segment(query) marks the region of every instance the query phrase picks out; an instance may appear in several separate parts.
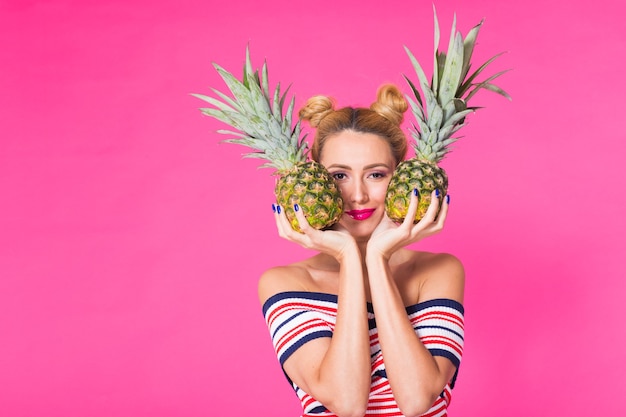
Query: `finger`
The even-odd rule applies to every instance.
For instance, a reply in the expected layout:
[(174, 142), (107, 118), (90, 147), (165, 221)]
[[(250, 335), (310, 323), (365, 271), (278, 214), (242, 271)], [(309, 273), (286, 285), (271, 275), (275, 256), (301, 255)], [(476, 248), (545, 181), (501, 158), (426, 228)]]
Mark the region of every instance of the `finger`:
[(431, 194), (431, 201), (429, 206), (423, 218), (420, 222), (421, 223), (423, 222), (428, 225), (432, 224), (435, 220), (437, 215), (438, 209), (439, 211), (440, 197), (439, 190), (434, 190)]
[(287, 216), (284, 207), (280, 206), (277, 207), (277, 215), (279, 219), (280, 228), (279, 231), (280, 236), (288, 240), (296, 243), (306, 248), (312, 248), (314, 245), (316, 240), (321, 232), (310, 226), (300, 207), (296, 204), (293, 208), (300, 231), (295, 230), (292, 225), (292, 221)]
[(292, 227), (287, 217), (283, 207), (279, 205), (276, 205), (276, 214), (275, 214), (280, 236), (289, 240), (297, 240), (295, 239), (300, 233), (295, 232)]
[(313, 228), (311, 227), (306, 218), (303, 211), (298, 204), (294, 204), (293, 208), (300, 230), (305, 234), (309, 233)]
[(277, 229), (281, 230), (280, 229), (280, 222), (278, 214), (278, 205), (274, 203), (272, 204), (272, 208), (274, 215), (274, 219), (276, 223)]
[(285, 237), (285, 232), (284, 234), (285, 229), (284, 225), (283, 216), (281, 216), (282, 210), (282, 208), (277, 204), (272, 204), (272, 207), (274, 214), (276, 224), (279, 234), (281, 237)]
[(412, 192), (410, 198), (409, 206), (407, 210), (407, 214), (402, 224), (407, 227), (412, 227), (414, 222), (415, 217), (418, 209), (419, 197), (419, 191), (416, 187)]
[(449, 208), (450, 196), (448, 193), (444, 198), (442, 202), (441, 208), (437, 217), (436, 221), (437, 225), (441, 228), (443, 228), (448, 211)]

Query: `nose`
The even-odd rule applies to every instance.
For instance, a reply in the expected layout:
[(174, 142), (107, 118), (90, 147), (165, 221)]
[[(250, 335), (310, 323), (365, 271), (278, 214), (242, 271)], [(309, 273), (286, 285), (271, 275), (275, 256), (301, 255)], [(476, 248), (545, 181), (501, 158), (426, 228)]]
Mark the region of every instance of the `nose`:
[(351, 195), (351, 202), (359, 204), (365, 203), (369, 200), (369, 196), (367, 191), (367, 185), (361, 180), (355, 181)]

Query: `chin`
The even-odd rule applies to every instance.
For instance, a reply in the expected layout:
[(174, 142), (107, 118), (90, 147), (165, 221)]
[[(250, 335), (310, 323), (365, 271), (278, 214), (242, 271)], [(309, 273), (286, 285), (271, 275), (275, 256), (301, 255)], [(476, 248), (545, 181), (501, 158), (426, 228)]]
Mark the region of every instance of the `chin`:
[(371, 218), (364, 221), (359, 221), (349, 220), (345, 222), (341, 222), (341, 224), (354, 238), (359, 239), (368, 239), (372, 234), (377, 226), (380, 222), (380, 219), (376, 220), (376, 219)]

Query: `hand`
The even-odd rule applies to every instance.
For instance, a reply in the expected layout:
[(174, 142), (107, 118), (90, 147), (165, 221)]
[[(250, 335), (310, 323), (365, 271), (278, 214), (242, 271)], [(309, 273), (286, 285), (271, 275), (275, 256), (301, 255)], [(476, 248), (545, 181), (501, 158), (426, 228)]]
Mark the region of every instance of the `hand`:
[(297, 206), (293, 206), (301, 233), (294, 230), (288, 220), (282, 207), (277, 205), (275, 207), (275, 218), (279, 235), (283, 238), (299, 244), (305, 248), (319, 251), (332, 256), (339, 261), (349, 249), (357, 247), (353, 237), (342, 227), (336, 224), (332, 230), (318, 230), (310, 226), (303, 213)]
[(447, 202), (442, 206), (438, 216), (437, 212), (441, 203), (441, 198), (437, 197), (435, 190), (431, 195), (431, 203), (423, 218), (416, 224), (413, 223), (418, 205), (418, 198), (415, 192), (411, 197), (407, 215), (403, 222), (400, 224), (395, 223), (386, 215), (374, 231), (368, 243), (367, 250), (368, 255), (378, 254), (387, 260), (396, 251), (408, 245), (440, 232), (443, 228), (447, 214), (448, 206)]

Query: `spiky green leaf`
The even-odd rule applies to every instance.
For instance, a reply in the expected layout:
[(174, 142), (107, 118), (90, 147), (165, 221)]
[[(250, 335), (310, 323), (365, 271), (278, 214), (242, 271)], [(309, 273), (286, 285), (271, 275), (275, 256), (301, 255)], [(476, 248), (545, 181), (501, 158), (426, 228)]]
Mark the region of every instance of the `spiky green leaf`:
[(464, 46), (464, 52), (463, 67), (461, 76), (461, 80), (464, 80), (468, 73), (470, 66), (471, 59), (476, 42), (479, 31), (484, 21), (484, 18), (480, 23), (472, 28), (468, 33), (463, 42)]
[[(466, 99), (468, 101), (473, 96), (481, 89), (484, 88), (502, 95), (510, 100), (510, 96), (506, 93), (500, 89), (494, 87), (490, 82), (497, 78), (510, 70), (504, 70), (489, 77), (483, 81), (477, 84), (472, 85), (472, 90), (468, 92)], [(486, 87), (490, 85), (492, 87)]]
[(473, 108), (467, 110), (456, 113), (444, 122), (443, 126), (442, 127), (444, 128), (449, 126), (453, 126), (460, 122), (461, 121), (468, 115), (474, 112)]
[(440, 54), (438, 53), (440, 38), (440, 29), (437, 15), (435, 6), (433, 3), (434, 27), (434, 50), (433, 64), (432, 89), (434, 91), (438, 91), (439, 88), (440, 66), (439, 58)]
[(446, 60), (441, 82), (438, 93), (438, 102), (443, 105), (454, 98), (458, 88), (461, 83), (461, 74), (463, 63), (463, 40), (461, 34), (457, 33), (451, 40)]
[(434, 60), (433, 77), (428, 84), (423, 70), (416, 58), (405, 45), (405, 49), (419, 81), (415, 83), (408, 77), (404, 76), (418, 102), (406, 97), (415, 119), (409, 130), (415, 141), (414, 148), (418, 157), (437, 162), (449, 151), (448, 146), (458, 139), (451, 137), (465, 125), (465, 118), (480, 107), (472, 106), (468, 108), (468, 101), (481, 89), (490, 90), (510, 99), (510, 95), (490, 82), (505, 72), (498, 73), (478, 83), (474, 82), (477, 77), (499, 54), (487, 61), (469, 76), (472, 65), (471, 61), (479, 32), (484, 20), (470, 30), (465, 38), (457, 30), (455, 14), (451, 27), (449, 43), (447, 51), (439, 51), (440, 31), (436, 9), (433, 4), (434, 26)]
[(211, 89), (216, 95), (224, 101), (224, 104), (231, 106), (233, 111), (241, 111), (241, 107), (236, 101), (232, 99), (227, 95), (216, 89)]
[(261, 79), (262, 85), (262, 91), (264, 96), (266, 97), (270, 97), (269, 82), (269, 78), (268, 73), (267, 64), (265, 61), (262, 67), (262, 81)]
[(431, 131), (438, 131), (441, 126), (441, 123), (443, 119), (443, 112), (442, 108), (438, 105), (436, 105), (433, 109), (432, 114), (429, 114), (428, 125)]
[(411, 108), (411, 110), (416, 119), (424, 121), (423, 120), (425, 116), (420, 102), (420, 104), (419, 104), (410, 97), (407, 96), (406, 98)]
[(424, 93), (426, 101), (426, 107), (427, 117), (430, 118), (434, 112), (434, 109), (439, 106), (436, 93), (432, 90), (426, 85), (422, 85), (422, 89)]
[(233, 140), (239, 140), (243, 138), (246, 138), (247, 136), (244, 132), (227, 130), (228, 129), (219, 129), (218, 128), (217, 133), (227, 135), (231, 135), (236, 137), (236, 139), (230, 139)]
[(304, 137), (300, 138), (301, 131), (300, 120), (292, 127), (295, 98), (292, 99), (286, 113), (283, 118), (283, 106), (288, 92), (281, 94), (279, 83), (274, 91), (270, 91), (267, 65), (265, 61), (260, 71), (253, 68), (250, 57), (249, 48), (246, 48), (246, 56), (241, 81), (218, 64), (213, 64), (232, 94), (232, 98), (216, 90), (212, 90), (218, 97), (210, 97), (199, 94), (192, 94), (215, 107), (200, 109), (204, 114), (228, 124), (238, 131), (222, 129), (218, 133), (232, 136), (224, 142), (240, 144), (254, 150), (244, 156), (248, 158), (260, 158), (269, 161), (261, 167), (273, 167), (279, 170), (285, 170), (300, 162), (308, 160), (308, 150)]
[(433, 91), (435, 91), (434, 86), (435, 88), (435, 80), (436, 78), (436, 83), (437, 89), (439, 88), (444, 70), (447, 56), (445, 52), (437, 52), (436, 54), (437, 78), (433, 77), (433, 83), (432, 81)]
[(415, 57), (409, 49), (405, 46), (404, 48), (410, 60), (418, 78), (420, 86), (427, 86), (429, 85), (428, 80), (421, 66)]
[(499, 87), (490, 83), (484, 82), (480, 84), (480, 88), (477, 87), (477, 88), (470, 93), (471, 94), (473, 95), (475, 93), (481, 88), (494, 92), (504, 97), (510, 101), (512, 101), (512, 97), (507, 93)]
[(458, 112), (458, 108), (462, 106), (457, 102), (461, 102), (461, 104), (464, 104), (462, 100), (455, 98), (453, 98), (453, 99), (449, 101), (442, 107), (443, 109), (443, 118), (444, 122), (448, 120), (451, 117)]
[[(484, 63), (466, 79), (465, 79), (463, 83), (457, 92), (457, 97), (463, 97), (471, 86), (475, 78), (492, 62), (500, 56), (506, 52), (501, 52), (488, 60)], [(467, 97), (465, 100), (467, 101)]]
[(419, 91), (413, 83), (408, 77), (404, 76), (405, 79), (409, 85), (417, 101), (420, 105), (420, 107), (423, 107), (423, 105), (420, 92)]
[(280, 99), (280, 84), (277, 84), (274, 91), (272, 102), (272, 114), (275, 119), (279, 119), (279, 121), (282, 117), (282, 107)]
[(191, 95), (204, 101), (218, 108), (219, 110), (224, 111), (235, 111), (235, 109), (227, 104), (220, 101), (212, 97), (200, 94), (191, 94)]

